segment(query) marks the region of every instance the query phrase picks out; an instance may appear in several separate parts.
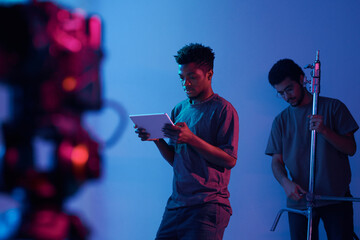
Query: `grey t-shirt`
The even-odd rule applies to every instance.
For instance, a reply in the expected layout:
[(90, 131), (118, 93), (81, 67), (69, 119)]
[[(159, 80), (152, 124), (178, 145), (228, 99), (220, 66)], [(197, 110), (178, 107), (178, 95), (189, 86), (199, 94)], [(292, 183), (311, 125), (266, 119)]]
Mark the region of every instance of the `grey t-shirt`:
[[(304, 190), (308, 191), (309, 179), (311, 139), (311, 132), (309, 129), (309, 117), (312, 113), (312, 102), (304, 106), (298, 107), (289, 106), (274, 119), (267, 147), (265, 152), (267, 155), (282, 154), (284, 162), (292, 180), (301, 186)], [(316, 134), (315, 169), (315, 178), (314, 193), (318, 195), (335, 196), (339, 196), (343, 197), (348, 190), (351, 179), (351, 174), (348, 155), (339, 151), (330, 144), (321, 134)], [(322, 115), (325, 125), (337, 133), (341, 135), (357, 131), (358, 125), (345, 105), (340, 100), (323, 97), (319, 97), (318, 102), (318, 115)], [(287, 203), (288, 207), (298, 208), (302, 208), (306, 206), (306, 200), (295, 201), (288, 198)], [(326, 205), (332, 203), (327, 201), (316, 201), (315, 206)]]
[[(216, 165), (209, 162), (200, 154), (187, 144), (178, 144), (170, 140), (169, 144), (173, 146), (175, 150), (175, 154), (173, 166), (174, 175), (173, 182), (173, 192), (167, 204), (167, 208), (173, 208), (196, 205), (208, 202), (219, 203), (230, 207), (228, 186), (230, 175), (230, 170)], [(230, 103), (218, 95), (215, 94), (204, 102), (197, 104), (190, 104), (188, 99), (181, 102), (172, 111), (171, 116), (173, 123), (185, 122), (191, 131), (203, 140), (210, 144), (218, 147), (233, 157), (237, 158), (238, 143), (239, 125), (238, 116), (236, 111)]]

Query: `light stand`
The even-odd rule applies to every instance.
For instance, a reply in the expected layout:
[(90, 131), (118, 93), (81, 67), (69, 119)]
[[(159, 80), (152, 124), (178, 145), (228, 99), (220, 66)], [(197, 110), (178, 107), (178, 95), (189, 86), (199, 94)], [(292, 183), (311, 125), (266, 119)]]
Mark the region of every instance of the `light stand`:
[[(312, 129), (311, 134), (311, 140), (310, 163), (309, 186), (308, 194), (306, 197), (308, 202), (307, 206), (308, 228), (308, 232), (307, 230), (308, 235), (307, 240), (311, 240), (312, 230), (312, 220), (314, 201), (313, 197), (314, 193), (314, 170), (315, 162), (316, 140), (316, 131)], [(311, 79), (311, 86), (310, 90), (313, 95), (312, 115), (317, 115), (318, 99), (319, 94), (320, 90), (320, 68), (319, 53), (319, 49), (316, 53), (316, 57), (315, 61), (313, 65), (309, 65), (305, 68), (313, 68)]]
[[(271, 228), (270, 231), (274, 231), (283, 212), (287, 211), (288, 212), (305, 215), (308, 219), (307, 236), (307, 240), (311, 240), (312, 236), (312, 231), (313, 209), (315, 200), (336, 201), (343, 201), (360, 202), (360, 198), (344, 197), (323, 196), (314, 194), (314, 178), (315, 180), (314, 171), (315, 162), (316, 140), (316, 131), (312, 129), (311, 134), (311, 142), (310, 161), (309, 184), (309, 190), (306, 195), (307, 205), (307, 210), (300, 210), (289, 208), (285, 208), (280, 210), (277, 215)], [(312, 115), (317, 115), (318, 103), (318, 99), (320, 91), (320, 70), (319, 49), (316, 53), (316, 58), (313, 64), (308, 64), (305, 68), (312, 68), (310, 86), (310, 91), (313, 96)], [(358, 239), (355, 233), (353, 233), (354, 239)]]

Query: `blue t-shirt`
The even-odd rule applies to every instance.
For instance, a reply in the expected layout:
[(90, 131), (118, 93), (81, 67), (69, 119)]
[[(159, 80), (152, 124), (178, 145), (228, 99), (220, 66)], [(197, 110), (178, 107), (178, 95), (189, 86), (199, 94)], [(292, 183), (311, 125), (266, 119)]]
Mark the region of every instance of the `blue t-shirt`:
[[(274, 119), (267, 147), (265, 152), (267, 155), (282, 154), (285, 165), (289, 172), (291, 180), (300, 185), (304, 190), (308, 191), (309, 179), (311, 139), (311, 132), (309, 129), (309, 117), (312, 113), (312, 102), (304, 106), (298, 107), (289, 106)], [(320, 195), (344, 197), (345, 193), (349, 191), (349, 186), (351, 179), (351, 173), (348, 155), (341, 152), (331, 145), (321, 134), (316, 134), (316, 140), (315, 171), (314, 173), (315, 177), (314, 194)], [(319, 97), (318, 102), (318, 115), (323, 116), (324, 125), (341, 135), (357, 131), (358, 125), (345, 105), (340, 100), (323, 97)], [(302, 208), (306, 207), (306, 198), (297, 201), (287, 198), (287, 207)], [(315, 206), (320, 206), (335, 203), (328, 201), (317, 201)]]
[[(230, 177), (230, 170), (216, 165), (209, 162), (200, 154), (188, 144), (177, 144), (170, 139), (169, 144), (174, 147), (175, 153), (173, 165), (174, 176), (173, 181), (173, 192), (168, 201), (167, 208), (174, 208), (197, 205), (209, 202), (214, 203), (219, 203), (230, 207), (228, 186)], [(196, 104), (191, 104), (189, 99), (183, 101), (176, 105), (171, 114), (171, 118), (174, 123), (185, 122), (191, 131), (200, 138), (210, 144), (218, 147), (233, 157), (237, 158), (238, 143), (239, 125), (238, 116), (234, 107), (227, 101), (218, 95), (215, 94), (203, 102)]]

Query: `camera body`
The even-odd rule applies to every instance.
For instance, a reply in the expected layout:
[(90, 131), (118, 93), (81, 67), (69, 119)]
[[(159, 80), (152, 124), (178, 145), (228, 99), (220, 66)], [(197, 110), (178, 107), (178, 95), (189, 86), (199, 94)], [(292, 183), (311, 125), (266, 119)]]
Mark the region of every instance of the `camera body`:
[[(83, 112), (100, 110), (102, 106), (100, 68), (103, 57), (102, 44), (102, 20), (96, 15), (86, 16), (84, 12), (63, 9), (50, 2), (34, 2), (26, 5), (1, 6), (0, 9), (0, 82), (7, 86), (10, 93), (11, 112), (9, 120), (2, 125), (5, 153), (2, 160), (1, 186), (2, 191), (11, 193), (14, 189), (20, 189), (25, 193), (22, 223), (18, 233), (20, 237), (40, 239), (57, 239), (62, 234), (68, 238), (71, 224), (80, 220), (75, 217), (63, 213), (63, 204), (66, 199), (74, 194), (87, 180), (99, 178), (101, 174), (101, 145), (89, 135), (82, 125)], [(35, 219), (50, 213), (60, 220), (65, 219), (64, 229), (58, 233), (43, 231)], [(34, 145), (34, 140), (40, 138), (52, 146), (52, 152), (46, 156), (46, 161), (51, 162), (47, 168), (38, 168)], [(86, 235), (84, 229), (79, 230), (77, 234)], [(77, 235), (77, 239), (83, 239)]]

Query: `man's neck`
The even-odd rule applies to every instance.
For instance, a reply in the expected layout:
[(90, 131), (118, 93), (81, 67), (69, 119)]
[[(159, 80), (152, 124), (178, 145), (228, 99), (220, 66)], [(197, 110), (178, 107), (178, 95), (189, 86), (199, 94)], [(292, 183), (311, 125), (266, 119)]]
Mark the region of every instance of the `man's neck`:
[(313, 97), (311, 93), (309, 93), (306, 89), (304, 95), (302, 102), (298, 105), (299, 107), (304, 106), (312, 102)]
[(212, 91), (208, 93), (208, 95), (207, 93), (205, 97), (196, 99), (190, 99), (190, 103), (192, 104), (196, 104), (201, 103), (205, 101), (214, 95), (214, 92)]

